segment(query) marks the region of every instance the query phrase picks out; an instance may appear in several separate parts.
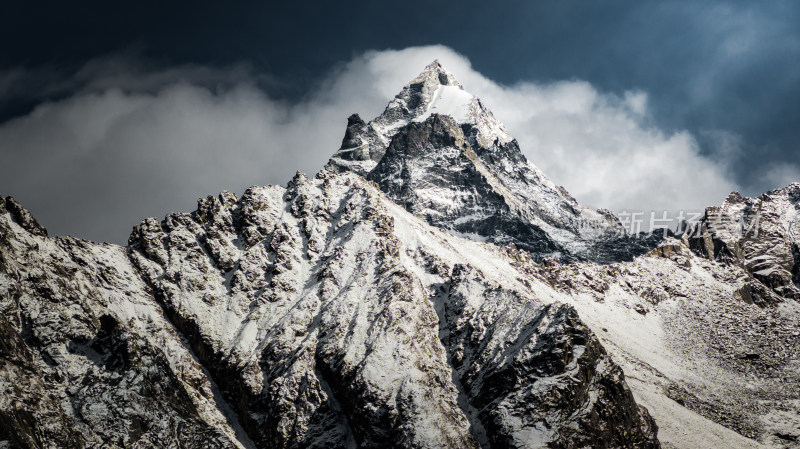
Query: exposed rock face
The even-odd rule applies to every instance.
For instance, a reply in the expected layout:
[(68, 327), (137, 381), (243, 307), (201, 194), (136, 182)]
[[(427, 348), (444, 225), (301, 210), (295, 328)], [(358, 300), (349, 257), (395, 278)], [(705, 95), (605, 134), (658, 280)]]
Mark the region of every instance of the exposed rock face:
[(472, 148), (458, 124), (449, 116), (433, 115), (423, 122), (410, 124), (396, 134), (385, 155), (369, 174), (368, 179), (376, 181), (382, 190), (398, 203), (435, 226), (447, 229), (460, 234), (473, 234), (477, 237), (500, 244), (512, 243), (532, 253), (550, 255), (563, 253), (564, 249), (540, 227), (520, 220), (516, 212), (494, 188), (486, 175), (492, 176)]
[(685, 237), (695, 252), (708, 258), (741, 265), (753, 278), (742, 294), (744, 298), (761, 304), (779, 301), (781, 297), (800, 300), (800, 251), (798, 247), (800, 242), (800, 185), (796, 183), (784, 188), (766, 193), (757, 198), (745, 198), (734, 191), (720, 207), (709, 207), (700, 223), (686, 233)]
[(444, 68), (435, 62), (404, 88), (381, 115), (367, 124), (355, 115), (350, 118), (341, 149), (333, 156), (327, 167), (334, 171), (352, 171), (373, 180), (394, 200), (430, 223), (459, 235), (466, 235), (503, 245), (511, 243), (530, 252), (538, 260), (553, 256), (565, 261), (588, 260), (603, 263), (628, 260), (653, 248), (661, 241), (657, 236), (628, 236), (616, 217), (608, 210), (593, 210), (583, 207), (561, 187), (554, 184), (537, 168), (526, 160), (515, 141), (480, 100), (465, 91)]
[[(492, 447), (530, 447), (532, 442), (552, 447), (658, 447), (654, 440), (655, 426), (644, 409), (637, 406), (630, 392), (623, 385), (622, 371), (615, 365), (603, 361), (608, 355), (592, 333), (579, 319), (576, 311), (570, 306), (551, 304), (544, 308), (536, 307), (519, 295), (499, 289), (487, 281), (473, 268), (457, 265), (445, 297), (439, 299), (446, 326), (442, 333), (457, 376), (485, 432), (486, 439)], [(557, 429), (558, 422), (570, 421), (577, 425)], [(476, 296), (484, 298), (482, 303), (475, 301)], [(567, 410), (562, 406), (566, 403), (571, 405)]]
[(113, 245), (99, 245), (71, 238), (49, 239), (26, 211), (11, 199), (6, 199), (0, 209), (0, 367), (0, 447), (28, 448), (99, 447), (193, 447), (234, 448), (242, 446), (218, 401), (214, 386), (172, 325), (163, 316), (161, 308), (133, 268), (124, 249)]

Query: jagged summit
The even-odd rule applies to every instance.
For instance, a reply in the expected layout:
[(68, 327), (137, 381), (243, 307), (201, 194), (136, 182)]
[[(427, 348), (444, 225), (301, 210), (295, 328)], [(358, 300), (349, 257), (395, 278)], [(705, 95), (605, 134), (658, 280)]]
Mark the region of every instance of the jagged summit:
[(389, 103), (382, 114), (366, 123), (356, 113), (349, 118), (346, 134), (341, 146), (325, 167), (336, 172), (352, 171), (363, 176), (373, 169), (384, 153), (392, 138), (400, 128), (414, 121), (421, 122), (433, 114), (450, 115), (460, 124), (471, 124), (475, 129), (475, 137), (488, 146), (495, 141), (506, 143), (513, 140), (504, 127), (483, 104), (476, 96), (466, 91), (450, 72), (436, 60), (431, 63), (416, 77), (407, 84), (402, 89)]
[(582, 206), (563, 188), (554, 184), (522, 154), (518, 144), (480, 99), (467, 91), (438, 61), (433, 61), (391, 100), (382, 114), (367, 123), (357, 115), (350, 116), (341, 147), (325, 167), (333, 172), (351, 171), (374, 181), (394, 200), (430, 223), (456, 234), (501, 244), (512, 243), (530, 252), (537, 260), (552, 256), (562, 260), (590, 260), (604, 263), (628, 259), (652, 248), (657, 240), (635, 241), (627, 237), (617, 218), (610, 211), (589, 209)]
[(440, 85), (457, 87), (463, 90), (463, 87), (447, 69), (441, 65), (438, 59), (436, 59), (425, 67), (423, 71), (413, 80), (408, 84), (435, 82)]

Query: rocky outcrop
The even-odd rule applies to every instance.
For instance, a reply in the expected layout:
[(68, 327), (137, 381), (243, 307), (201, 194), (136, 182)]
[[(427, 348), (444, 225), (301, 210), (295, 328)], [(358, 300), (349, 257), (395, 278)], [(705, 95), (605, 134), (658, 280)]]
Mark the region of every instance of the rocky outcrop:
[(753, 277), (750, 285), (742, 292), (743, 297), (762, 304), (774, 302), (780, 298), (800, 299), (800, 251), (798, 247), (800, 243), (800, 184), (793, 184), (784, 188), (766, 193), (757, 198), (746, 198), (735, 192), (729, 195), (721, 207), (708, 207), (701, 221), (685, 233), (685, 239), (696, 253), (707, 258), (741, 266)]
[(8, 212), (13, 220), (15, 222), (24, 229), (35, 235), (42, 236), (47, 236), (47, 232), (45, 228), (39, 224), (35, 218), (12, 197), (8, 196), (4, 200), (0, 196), (0, 213)]
[[(570, 306), (556, 303), (539, 308), (514, 292), (505, 291), (488, 281), (474, 268), (457, 265), (446, 291), (438, 299), (444, 320), (443, 336), (457, 377), (483, 429), (485, 440), (492, 447), (529, 447), (540, 444), (549, 447), (658, 447), (655, 423), (622, 384), (623, 374), (617, 365), (606, 362), (608, 356), (592, 332), (581, 322), (575, 309)], [(572, 421), (572, 426), (559, 428), (559, 422)]]

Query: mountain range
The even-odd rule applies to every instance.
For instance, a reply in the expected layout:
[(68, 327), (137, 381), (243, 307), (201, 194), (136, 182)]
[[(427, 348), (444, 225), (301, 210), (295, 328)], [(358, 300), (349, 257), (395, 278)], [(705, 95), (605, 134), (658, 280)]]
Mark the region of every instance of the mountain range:
[(800, 448), (800, 294), (800, 183), (748, 199), (734, 192), (695, 223), (684, 224), (677, 232), (629, 235), (612, 211), (584, 207), (525, 158), (517, 143), (481, 100), (469, 93), (436, 61), (402, 89), (381, 115), (369, 121), (350, 115), (341, 147), (313, 178), (297, 173), (286, 186), (251, 187), (240, 195), (227, 192), (199, 199), (196, 211), (145, 219), (134, 227), (126, 247), (66, 237), (53, 237), (11, 196), (0, 200), (0, 448), (117, 448), (193, 447), (226, 448), (386, 447), (555, 448)]

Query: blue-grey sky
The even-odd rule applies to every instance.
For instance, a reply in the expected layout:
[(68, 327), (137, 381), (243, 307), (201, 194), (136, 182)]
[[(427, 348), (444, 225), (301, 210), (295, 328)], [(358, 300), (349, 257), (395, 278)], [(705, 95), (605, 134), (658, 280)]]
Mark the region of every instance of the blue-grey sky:
[[(216, 2), (141, 2), (123, 5), (110, 2), (17, 2), (0, 8), (0, 126), (0, 194), (17, 196), (54, 233), (121, 242), (140, 217), (191, 209), (193, 198), (227, 188), (240, 191), (245, 184), (284, 183), (295, 169), (313, 172), (338, 145), (347, 115), (356, 111), (370, 119), (419, 67), (405, 67), (429, 56), (452, 60), (450, 69), (467, 89), (481, 95), (519, 138), (528, 157), (585, 203), (609, 208), (699, 208), (728, 188), (752, 195), (800, 178), (800, 3), (792, 1), (571, 1), (447, 2), (430, 0), (394, 2), (240, 2), (233, 6)], [(674, 172), (674, 178), (635, 188), (599, 178), (635, 177), (603, 165), (625, 165), (628, 160), (650, 160), (629, 167)], [(583, 160), (594, 142), (598, 159), (569, 173), (569, 167)], [(399, 74), (394, 87), (374, 81), (391, 67)], [(199, 137), (208, 124), (221, 123), (218, 134)], [(606, 135), (585, 131), (605, 121)], [(535, 119), (517, 119), (531, 110), (540, 111)], [(577, 117), (570, 100), (586, 106)], [(419, 52), (385, 53), (420, 46)], [(694, 192), (675, 195), (682, 184)], [(197, 150), (212, 141), (218, 149)], [(712, 180), (705, 184), (691, 180), (705, 176)], [(628, 149), (613, 153), (615, 144)], [(266, 163), (260, 172), (253, 164)]]

